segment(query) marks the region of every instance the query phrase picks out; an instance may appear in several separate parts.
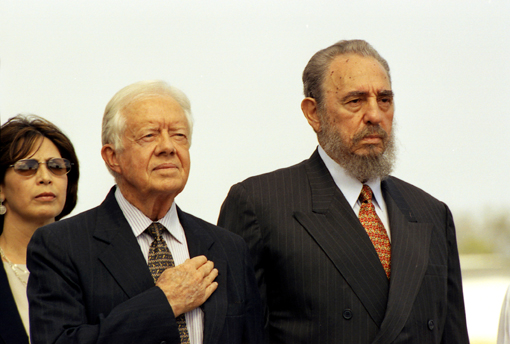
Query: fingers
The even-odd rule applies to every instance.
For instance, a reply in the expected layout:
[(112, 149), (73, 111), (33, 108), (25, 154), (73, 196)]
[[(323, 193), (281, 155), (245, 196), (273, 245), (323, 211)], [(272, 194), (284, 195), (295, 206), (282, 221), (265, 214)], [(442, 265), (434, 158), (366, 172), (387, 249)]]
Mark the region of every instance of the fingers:
[(218, 287), (218, 283), (217, 282), (213, 282), (206, 288), (205, 293), (205, 298), (204, 302), (208, 299), (217, 288)]
[(214, 267), (214, 263), (211, 261), (207, 261), (207, 262), (198, 268), (198, 272), (199, 270), (203, 275), (204, 277), (209, 275), (212, 271)]
[[(187, 259), (183, 264), (187, 265), (186, 267), (191, 269), (195, 269), (201, 272), (203, 277), (210, 275), (214, 268), (214, 263), (211, 261), (207, 260), (206, 256), (201, 255), (203, 256), (198, 256), (191, 259)], [(217, 272), (216, 275), (217, 277)]]
[(189, 265), (194, 268), (197, 269), (208, 262), (207, 258), (205, 256), (201, 255), (202, 256), (197, 256), (193, 258), (189, 259), (186, 259), (186, 260), (183, 264)]
[(162, 289), (166, 296), (176, 316), (189, 311), (203, 304), (212, 294), (217, 289), (218, 284), (215, 280), (219, 273), (212, 261), (208, 261), (205, 256), (199, 256), (191, 259), (187, 259), (183, 264), (165, 270), (156, 283), (156, 285)]
[(204, 283), (205, 285), (209, 285), (215, 280), (218, 275), (218, 271), (215, 267), (213, 270), (212, 268), (209, 272), (205, 273), (204, 274)]

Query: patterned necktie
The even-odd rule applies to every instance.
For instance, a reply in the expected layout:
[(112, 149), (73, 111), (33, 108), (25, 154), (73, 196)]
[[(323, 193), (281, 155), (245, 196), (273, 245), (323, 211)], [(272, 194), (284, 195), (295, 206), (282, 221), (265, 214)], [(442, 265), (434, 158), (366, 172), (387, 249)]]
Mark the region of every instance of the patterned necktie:
[[(172, 255), (162, 235), (162, 234), (166, 229), (161, 223), (153, 222), (145, 231), (154, 239), (149, 249), (148, 266), (155, 283), (166, 268), (174, 267), (175, 265)], [(186, 325), (185, 315), (181, 314), (176, 319), (180, 336), (181, 344), (189, 344), (190, 342), (188, 331)]]
[(359, 213), (359, 219), (370, 238), (374, 246), (389, 280), (390, 277), (391, 267), (391, 246), (388, 235), (382, 223), (375, 210), (372, 200), (373, 194), (371, 188), (367, 185), (364, 184), (360, 196), (361, 205)]

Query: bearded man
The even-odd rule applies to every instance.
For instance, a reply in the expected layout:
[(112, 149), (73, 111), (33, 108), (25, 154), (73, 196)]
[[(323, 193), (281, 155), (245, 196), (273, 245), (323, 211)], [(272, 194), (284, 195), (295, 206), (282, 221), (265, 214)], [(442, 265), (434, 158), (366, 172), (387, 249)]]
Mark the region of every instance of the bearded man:
[(300, 105), (305, 117), (317, 135), (319, 146), (309, 159), (293, 166), (250, 178), (233, 186), (222, 206), (218, 224), (244, 237), (250, 248), (260, 291), (265, 305), (265, 327), (270, 343), (350, 343), (354, 344), (377, 343), (468, 343), (459, 259), (452, 216), (447, 206), (423, 191), (390, 175), (395, 159), (393, 130), (394, 102), (388, 63), (365, 40), (340, 41), (316, 53), (305, 68), (303, 76), (305, 98)]

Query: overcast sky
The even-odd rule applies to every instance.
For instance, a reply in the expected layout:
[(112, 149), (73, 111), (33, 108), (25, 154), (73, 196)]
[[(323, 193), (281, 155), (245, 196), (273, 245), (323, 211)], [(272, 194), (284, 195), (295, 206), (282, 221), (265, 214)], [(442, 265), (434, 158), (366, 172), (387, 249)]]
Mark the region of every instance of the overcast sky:
[(395, 175), (424, 189), (450, 206), (454, 213), (469, 212), (478, 213), (490, 206), (501, 208), (510, 203), (509, 171), (510, 117), (510, 1), (337, 1), (240, 1), (140, 1), (0, 0), (0, 114), (2, 123), (18, 113), (32, 113), (45, 117), (59, 126), (73, 140), (81, 165), (78, 205), (74, 214), (100, 204), (113, 184), (100, 156), (100, 126), (105, 105), (118, 90), (133, 82), (146, 79), (162, 79), (184, 91), (190, 98), (195, 121), (190, 180), (176, 203), (184, 210), (216, 223), (219, 208), (231, 185), (253, 175), (298, 163), (311, 155), (318, 143), (300, 110), (302, 95), (301, 73), (310, 57), (317, 51), (343, 39), (364, 39), (373, 45), (390, 64), (396, 103), (396, 129), (399, 151)]

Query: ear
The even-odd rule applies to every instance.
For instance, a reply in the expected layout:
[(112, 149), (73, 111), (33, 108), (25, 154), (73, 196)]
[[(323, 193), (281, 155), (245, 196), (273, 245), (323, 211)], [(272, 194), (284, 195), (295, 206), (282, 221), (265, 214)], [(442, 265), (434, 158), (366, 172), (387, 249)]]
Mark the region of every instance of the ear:
[(121, 170), (118, 159), (118, 154), (115, 150), (111, 144), (105, 144), (101, 149), (101, 155), (106, 164), (110, 169), (119, 174), (121, 173)]
[(301, 103), (301, 109), (309, 124), (313, 129), (316, 133), (318, 133), (322, 131), (322, 130), (317, 111), (317, 103), (315, 99), (314, 98), (306, 97)]

